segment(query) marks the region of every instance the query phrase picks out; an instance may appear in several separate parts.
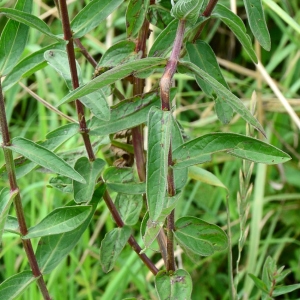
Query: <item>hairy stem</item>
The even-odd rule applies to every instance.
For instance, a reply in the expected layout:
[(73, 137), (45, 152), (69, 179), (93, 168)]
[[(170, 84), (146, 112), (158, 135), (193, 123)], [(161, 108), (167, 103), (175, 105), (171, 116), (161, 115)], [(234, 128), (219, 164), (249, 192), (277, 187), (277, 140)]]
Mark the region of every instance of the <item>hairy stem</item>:
[[(180, 55), (181, 48), (182, 46), (185, 28), (185, 20), (180, 20), (177, 30), (176, 37), (174, 43), (172, 52), (169, 60), (167, 64), (163, 75), (160, 82), (161, 109), (169, 111), (171, 110), (170, 97), (170, 89), (172, 85), (172, 80), (175, 73)], [(166, 267), (168, 271), (175, 271), (174, 246), (174, 242), (173, 231), (175, 230), (174, 219), (174, 209), (167, 218), (167, 263)], [(168, 192), (170, 196), (174, 196), (176, 193), (174, 179), (173, 170), (171, 167), (173, 163), (172, 156), (172, 143), (170, 140), (170, 148), (168, 156), (168, 164), (169, 168), (167, 180), (168, 182)]]
[[(23, 236), (27, 234), (27, 227), (24, 214), (21, 197), (17, 183), (15, 171), (15, 167), (13, 158), (12, 151), (5, 147), (11, 145), (10, 137), (8, 127), (5, 110), (4, 98), (2, 90), (1, 79), (0, 77), (0, 128), (2, 136), (3, 141), (2, 148), (3, 146), (4, 155), (8, 177), (9, 181), (11, 197), (14, 197), (14, 200), (13, 200), (21, 235)], [(34, 277), (38, 278), (37, 283), (40, 290), (43, 296), (43, 299), (49, 300), (51, 299), (44, 280), (40, 271), (33, 249), (30, 239), (22, 239), (23, 246), (25, 250), (32, 272)]]

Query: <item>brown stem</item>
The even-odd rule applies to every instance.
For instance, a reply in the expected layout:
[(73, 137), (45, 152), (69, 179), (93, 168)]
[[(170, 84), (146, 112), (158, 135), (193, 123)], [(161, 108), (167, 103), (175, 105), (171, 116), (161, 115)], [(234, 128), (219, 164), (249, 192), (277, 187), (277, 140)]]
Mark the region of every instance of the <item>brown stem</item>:
[[(142, 249), (138, 244), (134, 237), (131, 235), (128, 241), (128, 242), (132, 248), (138, 255), (144, 263), (155, 276), (158, 272), (158, 270), (151, 260), (144, 254), (145, 253), (141, 254), (139, 253), (143, 250)], [(118, 227), (122, 228), (124, 225), (124, 223), (121, 218), (110, 196), (106, 190), (103, 197), (103, 198), (114, 219), (115, 220)]]
[(97, 63), (95, 59), (93, 58), (82, 44), (80, 40), (77, 38), (75, 39), (74, 40), (75, 44), (78, 46), (81, 52), (94, 68), (96, 68), (97, 67)]
[[(23, 236), (27, 234), (27, 227), (23, 209), (22, 202), (19, 190), (17, 183), (15, 172), (15, 167), (13, 158), (12, 151), (5, 147), (11, 145), (10, 137), (8, 127), (5, 111), (4, 97), (2, 92), (1, 77), (0, 80), (0, 129), (2, 134), (4, 155), (9, 182), (11, 196), (14, 197), (14, 205), (20, 230), (21, 235)], [(32, 245), (30, 240), (26, 239), (22, 239), (23, 246), (25, 251), (34, 277), (38, 278), (37, 283), (40, 290), (42, 294), (44, 299), (49, 300), (51, 299), (44, 280), (40, 271), (33, 249)]]

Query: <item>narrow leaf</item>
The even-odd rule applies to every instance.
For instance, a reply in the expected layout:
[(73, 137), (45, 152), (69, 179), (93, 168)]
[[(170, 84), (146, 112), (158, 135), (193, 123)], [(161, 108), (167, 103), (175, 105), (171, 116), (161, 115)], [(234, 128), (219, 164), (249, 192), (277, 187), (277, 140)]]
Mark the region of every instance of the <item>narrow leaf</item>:
[[(13, 68), (22, 54), (23, 51), (26, 45), (29, 30), (28, 26), (19, 23), (13, 20), (9, 20), (5, 26), (2, 32), (0, 42), (0, 75), (7, 75)], [(32, 0), (18, 0), (15, 9), (29, 13), (31, 12), (32, 8)]]
[(272, 294), (272, 296), (276, 297), (282, 295), (289, 293), (295, 290), (300, 289), (300, 284), (292, 284), (294, 285), (280, 286), (276, 286)]
[(150, 23), (155, 26), (163, 30), (173, 21), (173, 17), (170, 14), (170, 10), (163, 6), (158, 4), (154, 4), (156, 5), (150, 5), (148, 11), (148, 18)]
[(269, 51), (271, 47), (271, 42), (269, 32), (266, 23), (264, 13), (261, 0), (243, 0), (245, 6), (248, 19), (251, 30), (253, 34), (260, 44), (265, 50)]
[(52, 171), (52, 172), (60, 174), (71, 178), (77, 181), (81, 182), (85, 182), (84, 178), (79, 174), (69, 165), (67, 163), (52, 152), (45, 148), (31, 141), (21, 137), (17, 137), (12, 140), (12, 145), (6, 147), (22, 155), (28, 159), (39, 165)]
[(221, 4), (217, 4), (212, 14), (212, 17), (219, 18), (223, 21), (222, 22), (226, 24), (235, 35), (247, 53), (254, 63), (258, 62), (255, 52), (253, 48), (251, 39), (247, 33), (246, 28), (242, 20), (234, 13), (229, 9)]
[(168, 275), (166, 271), (161, 271), (156, 275), (155, 280), (155, 286), (158, 296), (159, 300), (171, 299), (182, 300), (190, 300), (192, 291), (192, 281), (191, 277), (188, 272), (182, 269), (179, 269)]
[(174, 42), (175, 37), (176, 35), (178, 24), (178, 20), (175, 19), (159, 34), (152, 46), (149, 52), (149, 57), (165, 57), (170, 51)]
[(80, 87), (73, 91), (62, 99), (58, 106), (64, 103), (69, 102), (86, 95), (113, 83), (118, 80), (122, 79), (130, 75), (134, 75), (138, 71), (143, 71), (147, 70), (154, 69), (159, 66), (163, 66), (167, 63), (165, 59), (157, 58), (146, 58), (143, 59), (127, 63), (116, 67), (102, 74), (94, 79), (88, 83)]
[(135, 37), (144, 23), (146, 13), (148, 8), (149, 2), (148, 0), (130, 0), (130, 1), (127, 8), (126, 15), (126, 23), (127, 37)]
[(37, 279), (33, 276), (32, 271), (24, 271), (22, 272), (14, 275), (10, 277), (4, 281), (0, 284), (0, 299), (11, 300), (15, 299), (24, 292), (27, 287)]
[(93, 0), (88, 3), (75, 17), (71, 22), (71, 28), (74, 33), (74, 38), (79, 38), (83, 36), (95, 28), (103, 21), (114, 11), (122, 4), (123, 0), (113, 0), (115, 1), (107, 0)]
[(108, 188), (109, 188), (119, 193), (123, 193), (127, 194), (134, 195), (144, 194), (146, 189), (146, 185), (144, 182), (140, 183), (112, 183), (106, 182)]
[(64, 207), (56, 209), (48, 215), (39, 223), (33, 227), (29, 228), (28, 233), (22, 239), (27, 239), (58, 234), (71, 231), (75, 229), (81, 225), (88, 217), (92, 210), (92, 206), (67, 206), (69, 207)]
[(51, 37), (61, 42), (64, 41), (62, 37), (57, 36), (51, 33), (50, 29), (46, 23), (37, 17), (29, 13), (23, 12), (15, 9), (7, 8), (0, 8), (0, 14), (2, 14), (9, 18), (24, 24), (30, 27), (34, 28), (50, 37)]
[(189, 169), (188, 174), (190, 178), (203, 182), (210, 185), (221, 187), (227, 190), (228, 190), (226, 186), (222, 183), (218, 177), (217, 177), (212, 173), (202, 168), (195, 166), (191, 166), (193, 167), (189, 167)]
[(193, 217), (183, 217), (178, 219), (175, 224), (176, 230), (174, 233), (176, 239), (179, 244), (188, 249), (196, 254), (203, 256), (211, 255), (216, 251), (221, 251), (227, 249), (227, 237), (224, 231), (216, 225), (208, 223), (200, 219)]
[(129, 227), (125, 226), (121, 228), (116, 228), (111, 231), (105, 235), (105, 236), (101, 243), (100, 252), (100, 261), (102, 268), (105, 273), (107, 273), (112, 270), (117, 259), (127, 242), (131, 234), (131, 230)]
[[(93, 198), (89, 204), (92, 206), (92, 210), (89, 215), (87, 219), (77, 228), (71, 231), (56, 235), (46, 236), (40, 239), (36, 252), (36, 256), (40, 269), (43, 274), (47, 274), (51, 272), (70, 252), (75, 246), (84, 232), (87, 228), (93, 216), (96, 209), (98, 203), (102, 197), (105, 190), (105, 185), (102, 185), (95, 190)], [(77, 204), (73, 200), (68, 206), (73, 206)]]
[(168, 163), (168, 155), (170, 143), (171, 125), (171, 113), (168, 111), (163, 111), (157, 108), (152, 107), (149, 113), (148, 122), (148, 142), (147, 163), (146, 186), (146, 191), (149, 213), (151, 221), (156, 221), (160, 215), (163, 208), (163, 202), (165, 198), (167, 185)]
[(8, 215), (5, 224), (4, 231), (12, 233), (19, 235), (21, 235), (19, 225), (17, 218), (12, 216)]
[(254, 275), (250, 273), (248, 273), (249, 277), (253, 280), (256, 286), (263, 292), (268, 294), (269, 292), (264, 282)]
[(175, 163), (174, 168), (184, 167), (202, 163), (209, 160), (204, 160), (204, 158), (208, 158), (211, 154), (224, 151), (230, 154), (241, 158), (259, 163), (274, 164), (283, 163), (291, 159), (289, 155), (277, 148), (271, 145), (256, 139), (241, 135), (232, 133), (210, 133), (212, 134), (207, 134), (188, 142), (179, 147), (173, 151), (173, 159)]
[(185, 67), (189, 70), (195, 73), (196, 76), (200, 76), (207, 84), (212, 86), (216, 94), (217, 94), (221, 101), (225, 101), (227, 103), (231, 106), (233, 110), (240, 114), (242, 118), (244, 118), (247, 122), (253, 126), (258, 130), (265, 136), (265, 132), (260, 124), (251, 113), (244, 105), (240, 100), (221, 84), (216, 80), (198, 67), (193, 64), (189, 62), (181, 62), (181, 65)]
[(125, 224), (131, 226), (135, 225), (138, 222), (140, 214), (143, 204), (143, 200), (142, 195), (131, 195), (119, 193), (117, 196), (115, 201), (115, 205), (124, 223)]
[(0, 247), (2, 242), (2, 237), (6, 222), (8, 216), (9, 210), (14, 198), (18, 192), (17, 190), (15, 193), (10, 193), (9, 189), (7, 188), (5, 188), (0, 191)]
[(10, 88), (16, 83), (23, 78), (30, 76), (30, 75), (46, 66), (47, 64), (44, 58), (44, 52), (51, 49), (64, 49), (65, 45), (61, 43), (55, 43), (41, 49), (37, 51), (26, 57), (17, 64), (5, 78), (2, 84), (4, 92)]
[(106, 163), (101, 159), (95, 159), (94, 161), (90, 162), (87, 157), (80, 157), (75, 164), (74, 169), (85, 179), (86, 183), (81, 183), (73, 180), (74, 199), (76, 203), (89, 202), (92, 198), (96, 183)]

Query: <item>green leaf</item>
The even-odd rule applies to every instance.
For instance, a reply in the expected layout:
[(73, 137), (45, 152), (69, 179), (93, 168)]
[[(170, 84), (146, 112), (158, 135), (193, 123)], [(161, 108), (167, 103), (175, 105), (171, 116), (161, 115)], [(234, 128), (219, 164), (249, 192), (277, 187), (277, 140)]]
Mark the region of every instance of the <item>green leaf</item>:
[(268, 256), (264, 264), (263, 269), (262, 275), (262, 279), (266, 286), (267, 290), (270, 290), (273, 284), (272, 281), (273, 279), (269, 276), (272, 275), (276, 270), (277, 269), (276, 262), (272, 257)]
[(102, 268), (105, 273), (107, 273), (112, 270), (117, 259), (119, 255), (123, 249), (131, 235), (131, 230), (129, 227), (125, 226), (121, 228), (116, 228), (111, 231), (105, 235), (105, 236), (101, 243), (100, 252), (100, 261)]
[(216, 94), (217, 94), (221, 101), (225, 101), (227, 103), (231, 106), (233, 110), (240, 114), (243, 119), (244, 119), (258, 130), (265, 136), (265, 132), (260, 124), (251, 113), (244, 105), (240, 100), (221, 84), (216, 80), (204, 71), (195, 65), (189, 62), (181, 62), (180, 64), (185, 67), (189, 70), (195, 73), (196, 76), (200, 76), (205, 82), (213, 88)]
[(152, 46), (149, 52), (149, 57), (165, 57), (170, 51), (173, 45), (177, 30), (178, 24), (178, 20), (175, 19), (159, 34)]
[(269, 292), (267, 288), (267, 287), (264, 282), (254, 275), (250, 273), (248, 273), (249, 277), (253, 280), (255, 285), (263, 292), (268, 294)]
[[(69, 90), (73, 90), (72, 78), (69, 66), (69, 62), (68, 57), (66, 51), (52, 49), (45, 52), (44, 56), (49, 65), (51, 65), (64, 79)], [(103, 120), (108, 121), (110, 117), (110, 112), (109, 107), (107, 103), (106, 98), (102, 90), (98, 90), (90, 94), (79, 99), (86, 107), (90, 109), (93, 114), (98, 118)], [(80, 86), (83, 85), (83, 81), (81, 73), (81, 69), (79, 65), (76, 60), (76, 67)]]
[(17, 218), (12, 216), (8, 215), (5, 224), (4, 231), (12, 233), (19, 235), (21, 235), (19, 225)]
[[(97, 67), (99, 70), (98, 72), (102, 70), (104, 71), (108, 70), (104, 68), (110, 68), (115, 67), (118, 65), (123, 64), (126, 62), (132, 61), (132, 60), (141, 58), (141, 55), (135, 52), (135, 49), (136, 45), (134, 42), (127, 40), (116, 43), (112, 46), (105, 52), (101, 58), (100, 62), (98, 63)], [(97, 68), (96, 70), (97, 73)]]
[(168, 168), (168, 156), (170, 143), (171, 127), (171, 112), (162, 110), (155, 107), (152, 107), (149, 113), (148, 122), (148, 143), (146, 184), (146, 193), (150, 218), (153, 222), (157, 220), (161, 213), (164, 205), (163, 203), (166, 195)]
[(175, 238), (179, 244), (193, 252), (198, 255), (205, 256), (212, 255), (216, 251), (221, 251), (226, 249), (228, 241), (225, 232), (220, 228), (216, 225), (208, 223), (200, 219), (193, 217), (182, 217), (175, 222), (176, 231), (174, 232)]
[(146, 185), (144, 182), (140, 183), (114, 183), (106, 182), (108, 188), (109, 188), (119, 193), (131, 194), (132, 195), (144, 194), (146, 189)]
[(74, 199), (76, 203), (89, 202), (92, 198), (95, 186), (100, 174), (104, 167), (105, 163), (102, 159), (98, 159), (98, 158), (91, 162), (89, 160), (87, 157), (80, 157), (75, 164), (74, 169), (85, 179), (86, 183), (81, 183), (73, 180)]
[(33, 276), (32, 271), (24, 271), (22, 272), (14, 275), (10, 277), (4, 281), (0, 284), (0, 299), (11, 300), (16, 299), (17, 296), (21, 295), (29, 285), (39, 278)]
[(294, 285), (280, 286), (276, 286), (272, 294), (273, 297), (275, 297), (289, 293), (295, 290), (300, 288), (300, 284), (292, 284)]
[(207, 134), (188, 142), (179, 147), (173, 151), (173, 159), (175, 163), (174, 168), (180, 168), (202, 163), (210, 160), (210, 155), (217, 152), (221, 152), (225, 151), (229, 154), (248, 160), (253, 161), (258, 163), (273, 164), (283, 163), (291, 159), (289, 155), (277, 148), (271, 145), (256, 139), (250, 137), (232, 133), (210, 133), (212, 134)]
[(190, 300), (193, 286), (191, 277), (188, 272), (182, 269), (179, 269), (169, 274), (165, 271), (161, 271), (156, 275), (155, 280), (155, 286), (158, 296), (159, 300), (171, 299), (182, 300)]
[[(190, 61), (208, 74), (214, 78), (226, 88), (229, 90), (229, 88), (222, 74), (216, 58), (214, 53), (210, 46), (204, 41), (199, 40), (194, 44), (188, 42), (186, 46)], [(216, 104), (216, 108), (217, 114), (219, 118), (223, 124), (228, 124), (232, 117), (233, 112), (230, 106), (225, 102), (217, 98)], [(210, 97), (215, 98), (212, 87), (199, 77), (196, 77), (196, 80), (201, 89)]]
[(138, 71), (143, 71), (147, 70), (154, 69), (159, 66), (163, 66), (167, 63), (165, 59), (157, 58), (146, 58), (140, 60), (129, 62), (122, 65), (116, 67), (102, 74), (83, 86), (81, 86), (64, 97), (58, 105), (58, 106), (64, 103), (69, 102), (86, 95), (113, 83), (118, 80), (122, 79), (130, 75), (134, 75)]
[(84, 178), (79, 174), (69, 165), (55, 154), (49, 150), (31, 141), (21, 137), (17, 137), (12, 140), (12, 145), (5, 147), (22, 155), (33, 162), (56, 173), (72, 178), (72, 179), (83, 183), (85, 182)]
[(126, 23), (127, 37), (129, 38), (133, 36), (134, 37), (137, 35), (144, 22), (149, 3), (149, 0), (130, 0), (130, 1), (127, 8), (126, 15)]
[(271, 42), (269, 32), (266, 23), (263, 9), (261, 0), (243, 0), (245, 7), (250, 27), (253, 34), (260, 44), (265, 50), (269, 51), (271, 47)]
[(50, 29), (46, 23), (37, 17), (29, 13), (23, 12), (19, 10), (8, 8), (0, 8), (0, 15), (2, 14), (9, 18), (24, 24), (30, 27), (34, 28), (50, 37), (51, 37), (61, 42), (65, 41), (64, 40), (63, 38), (55, 35), (51, 33)]
[(212, 17), (219, 18), (223, 21), (222, 22), (226, 24), (235, 35), (238, 39), (247, 53), (254, 63), (258, 62), (255, 52), (253, 48), (251, 39), (247, 33), (246, 28), (242, 20), (235, 14), (230, 10), (224, 6), (220, 4), (217, 4), (211, 16)]
[(173, 21), (173, 17), (170, 14), (170, 10), (163, 6), (158, 4), (154, 4), (156, 5), (150, 5), (148, 11), (148, 19), (151, 24), (163, 30)]
[(121, 217), (121, 218), (126, 225), (132, 226), (136, 224), (138, 222), (141, 210), (143, 206), (143, 200), (142, 195), (131, 195), (119, 193), (117, 196), (115, 201), (115, 205)]
[(90, 130), (89, 135), (95, 135), (100, 136), (118, 132), (125, 129), (131, 128), (146, 122), (149, 110), (153, 105), (159, 106), (160, 102), (159, 95), (155, 92), (151, 92), (143, 95), (136, 96), (132, 98), (124, 100), (117, 104), (113, 106), (111, 106), (110, 119), (109, 121), (100, 120), (96, 118), (92, 118), (89, 126)]
[[(80, 226), (75, 229), (71, 231), (56, 235), (46, 236), (40, 239), (36, 252), (36, 256), (38, 263), (40, 269), (43, 274), (47, 274), (51, 272), (70, 252), (75, 246), (79, 242), (80, 238), (87, 228), (93, 216), (96, 209), (98, 203), (102, 197), (106, 188), (105, 185), (102, 185), (95, 190), (94, 195), (89, 205), (92, 205), (92, 210), (87, 218)], [(76, 205), (75, 201), (71, 201), (68, 206), (72, 206)]]
[(39, 223), (33, 227), (29, 228), (28, 233), (22, 239), (29, 239), (33, 238), (59, 234), (66, 232), (72, 231), (78, 227), (87, 219), (90, 214), (92, 210), (92, 206), (70, 206), (58, 208), (54, 210), (48, 215)]
[(176, 19), (183, 20), (187, 20), (191, 25), (195, 24), (200, 14), (200, 10), (202, 5), (203, 0), (187, 0), (189, 1), (183, 0), (178, 0), (172, 8), (171, 13)]
[(45, 52), (50, 49), (64, 49), (66, 45), (59, 43), (55, 43), (41, 49), (37, 51), (26, 57), (17, 64), (5, 78), (2, 84), (3, 90), (5, 91), (12, 87), (13, 85), (23, 78), (29, 77), (30, 75), (46, 66), (46, 62), (44, 58), (44, 52)]
[(5, 188), (0, 191), (0, 247), (2, 242), (2, 237), (6, 222), (8, 216), (9, 210), (14, 198), (18, 192), (18, 190), (17, 189), (14, 193), (10, 193), (10, 190), (7, 188)]
[(133, 169), (131, 168), (119, 168), (114, 166), (112, 167), (107, 167), (103, 174), (103, 178), (105, 182), (119, 183), (132, 182), (134, 178), (133, 171)]
[(211, 185), (223, 188), (227, 190), (228, 190), (226, 186), (220, 181), (218, 177), (217, 177), (212, 173), (202, 168), (195, 166), (190, 166), (189, 169), (188, 173), (189, 177), (195, 180), (197, 180), (205, 183)]
[(51, 187), (56, 189), (62, 192), (63, 193), (73, 193), (73, 183), (72, 179), (62, 176), (55, 176), (57, 177), (52, 177), (49, 181), (49, 185), (48, 183), (47, 187)]
[[(17, 62), (21, 55), (26, 45), (29, 30), (28, 26), (19, 23), (13, 20), (9, 20), (6, 25), (2, 32), (0, 42), (0, 76), (9, 74)], [(30, 13), (32, 9), (32, 0), (18, 0), (15, 9), (26, 12)]]
[(88, 3), (75, 17), (71, 22), (71, 28), (74, 33), (73, 38), (79, 38), (83, 36), (87, 33), (95, 28), (103, 21), (114, 11), (122, 4), (123, 0), (113, 0), (115, 1), (107, 0), (93, 0)]

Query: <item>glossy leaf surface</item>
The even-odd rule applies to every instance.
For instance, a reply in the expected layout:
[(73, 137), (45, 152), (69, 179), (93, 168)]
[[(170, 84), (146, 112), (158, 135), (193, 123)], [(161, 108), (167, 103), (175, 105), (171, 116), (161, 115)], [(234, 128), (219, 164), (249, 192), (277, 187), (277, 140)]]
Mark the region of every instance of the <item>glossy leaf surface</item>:
[(165, 271), (162, 271), (157, 274), (155, 278), (155, 286), (159, 299), (160, 300), (170, 299), (183, 300), (191, 300), (192, 288), (193, 286), (191, 277), (188, 272), (182, 269), (179, 269), (172, 273), (173, 274), (169, 274)]
[(271, 145), (256, 139), (241, 135), (232, 133), (210, 133), (212, 134), (207, 134), (188, 142), (179, 147), (173, 151), (173, 159), (175, 163), (174, 168), (184, 167), (202, 163), (210, 160), (210, 155), (214, 153), (223, 151), (227, 153), (241, 158), (259, 163), (274, 164), (283, 163), (291, 159), (289, 155), (277, 148)]
[(89, 202), (92, 198), (95, 186), (100, 174), (103, 169), (105, 165), (105, 161), (98, 158), (90, 162), (87, 157), (80, 157), (76, 162), (74, 168), (81, 176), (85, 179), (86, 183), (81, 183), (73, 180), (74, 199), (76, 203)]
[(216, 225), (208, 223), (200, 219), (193, 217), (182, 217), (175, 222), (176, 231), (174, 232), (175, 238), (179, 244), (188, 249), (194, 253), (202, 256), (206, 256), (211, 255), (216, 251), (221, 251), (227, 249), (227, 237), (224, 231)]
[(154, 107), (149, 111), (148, 124), (148, 140), (147, 163), (146, 186), (146, 191), (149, 213), (151, 221), (156, 221), (160, 215), (163, 208), (163, 203), (166, 195), (168, 167), (168, 155), (170, 143), (171, 131), (171, 112), (167, 111), (163, 111), (160, 109)]
[(33, 227), (29, 228), (27, 235), (24, 236), (23, 239), (27, 239), (58, 234), (71, 231), (75, 229), (81, 225), (88, 217), (92, 210), (92, 206), (69, 206), (67, 207), (58, 208), (54, 210), (39, 223)]
[(107, 273), (112, 270), (119, 255), (123, 249), (127, 242), (131, 234), (131, 230), (129, 227), (125, 226), (121, 228), (116, 228), (111, 231), (105, 235), (105, 236), (101, 243), (100, 252), (100, 261), (102, 268), (105, 273)]
[(25, 139), (21, 137), (17, 137), (12, 140), (12, 145), (6, 147), (22, 155), (33, 162), (56, 173), (69, 177), (75, 180), (83, 183), (85, 182), (84, 178), (69, 165), (55, 154), (49, 150), (29, 140)]

